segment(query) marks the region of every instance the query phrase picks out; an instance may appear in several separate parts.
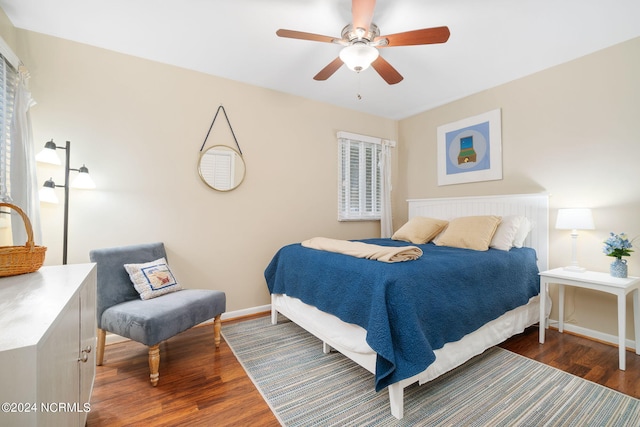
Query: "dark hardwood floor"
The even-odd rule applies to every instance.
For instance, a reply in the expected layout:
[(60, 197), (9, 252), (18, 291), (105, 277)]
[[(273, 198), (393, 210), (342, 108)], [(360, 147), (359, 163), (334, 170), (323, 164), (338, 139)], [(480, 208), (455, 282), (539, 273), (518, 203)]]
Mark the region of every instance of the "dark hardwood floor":
[(503, 348), (562, 370), (634, 397), (640, 399), (640, 355), (636, 355), (633, 351), (626, 350), (626, 371), (618, 370), (619, 356), (618, 347), (566, 333), (560, 333), (554, 329), (547, 329), (544, 344), (539, 344), (538, 339), (539, 329), (535, 326), (528, 329), (523, 333), (509, 339), (500, 345)]
[[(132, 341), (106, 346), (103, 366), (96, 366), (96, 376), (87, 423), (87, 427), (104, 426), (112, 427), (128, 426), (279, 426), (280, 424), (237, 360), (223, 338), (219, 349), (215, 349), (213, 339), (213, 325), (194, 327), (160, 344), (160, 379), (156, 388), (149, 384), (148, 358), (147, 347)], [(229, 322), (223, 322), (222, 330)]]
[[(276, 426), (280, 425), (224, 340), (218, 350), (213, 350), (213, 337), (212, 326), (203, 326), (191, 329), (161, 344), (160, 380), (157, 387), (152, 387), (148, 380), (147, 347), (134, 342), (126, 342), (106, 346), (104, 366), (98, 366), (87, 426), (143, 426), (209, 425), (226, 426)], [(538, 344), (538, 327), (531, 327), (523, 333), (506, 341), (501, 347), (640, 399), (640, 356), (627, 350), (627, 370), (618, 370), (618, 351), (616, 347), (548, 329), (545, 345)]]

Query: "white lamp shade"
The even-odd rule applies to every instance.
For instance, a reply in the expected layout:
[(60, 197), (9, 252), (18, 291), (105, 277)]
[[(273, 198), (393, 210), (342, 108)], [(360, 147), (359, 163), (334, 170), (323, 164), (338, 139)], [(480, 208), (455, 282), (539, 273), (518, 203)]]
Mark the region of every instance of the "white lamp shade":
[(55, 149), (49, 148), (43, 148), (43, 150), (39, 152), (36, 156), (36, 162), (47, 163), (57, 165), (61, 165), (61, 161), (56, 152)]
[(365, 70), (371, 65), (371, 63), (377, 59), (379, 55), (378, 49), (361, 42), (357, 42), (342, 49), (339, 55), (340, 59), (352, 70), (358, 72)]
[(42, 187), (39, 191), (39, 196), (40, 202), (48, 203), (57, 204), (59, 203), (58, 199), (55, 193), (55, 189), (50, 187)]
[(558, 229), (581, 230), (591, 230), (595, 228), (591, 209), (585, 208), (570, 208), (568, 209), (559, 209), (555, 228)]
[(71, 187), (79, 189), (94, 189), (97, 187), (88, 172), (80, 171), (71, 183)]

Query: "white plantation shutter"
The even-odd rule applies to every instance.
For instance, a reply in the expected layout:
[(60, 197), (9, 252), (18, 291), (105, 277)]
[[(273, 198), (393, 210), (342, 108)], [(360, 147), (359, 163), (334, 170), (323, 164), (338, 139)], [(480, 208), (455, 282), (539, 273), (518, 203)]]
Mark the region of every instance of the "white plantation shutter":
[(13, 111), (16, 89), (18, 75), (15, 69), (5, 60), (4, 56), (0, 54), (0, 200), (5, 201), (11, 201), (10, 192), (11, 188), (10, 183), (11, 136), (11, 122), (13, 115)]
[(381, 186), (383, 178), (381, 172), (381, 156), (383, 143), (389, 142), (376, 138), (344, 132), (338, 132), (338, 157), (339, 161), (338, 174), (338, 221), (361, 220), (381, 220), (382, 203)]

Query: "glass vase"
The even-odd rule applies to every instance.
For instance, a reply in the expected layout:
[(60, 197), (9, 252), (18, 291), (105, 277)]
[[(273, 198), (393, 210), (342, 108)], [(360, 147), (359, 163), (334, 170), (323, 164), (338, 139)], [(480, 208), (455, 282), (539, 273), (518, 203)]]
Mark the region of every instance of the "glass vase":
[(623, 278), (627, 278), (628, 273), (627, 264), (626, 260), (620, 258), (616, 258), (610, 265), (610, 274), (612, 277)]

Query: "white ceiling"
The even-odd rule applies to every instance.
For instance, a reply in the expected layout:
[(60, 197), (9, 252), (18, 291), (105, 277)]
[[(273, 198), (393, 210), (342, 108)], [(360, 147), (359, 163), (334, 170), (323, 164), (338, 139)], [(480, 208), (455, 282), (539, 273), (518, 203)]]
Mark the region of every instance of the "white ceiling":
[(380, 53), (405, 77), (401, 83), (389, 86), (371, 68), (358, 74), (342, 66), (328, 81), (316, 82), (312, 77), (339, 54), (340, 45), (282, 38), (275, 36), (276, 29), (283, 28), (339, 37), (343, 27), (351, 21), (351, 0), (0, 0), (0, 5), (15, 27), (46, 34), (288, 93), (392, 119), (400, 119), (639, 36), (640, 0), (378, 0), (373, 20), (383, 35), (416, 29), (447, 25), (452, 35), (446, 44), (385, 48)]

